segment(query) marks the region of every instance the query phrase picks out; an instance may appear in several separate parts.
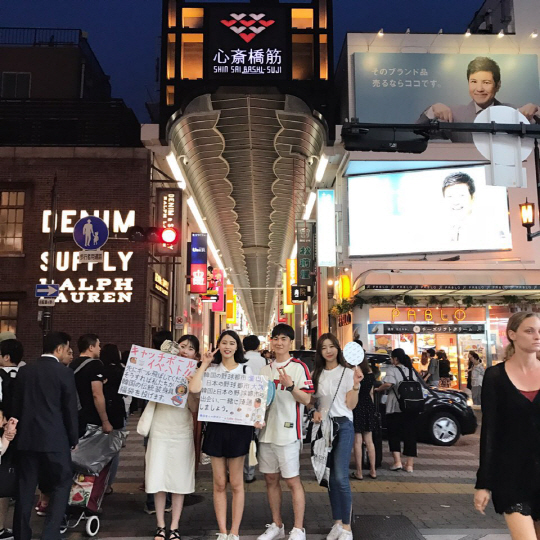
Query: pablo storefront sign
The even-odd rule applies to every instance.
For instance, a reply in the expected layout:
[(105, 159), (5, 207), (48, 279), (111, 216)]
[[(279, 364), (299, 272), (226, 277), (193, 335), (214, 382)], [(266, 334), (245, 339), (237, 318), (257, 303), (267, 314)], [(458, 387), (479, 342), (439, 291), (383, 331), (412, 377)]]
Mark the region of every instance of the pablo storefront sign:
[[(60, 292), (57, 302), (62, 303), (128, 303), (132, 301), (134, 279), (130, 274), (130, 264), (134, 251), (114, 251), (106, 250), (104, 254), (104, 264), (79, 263), (79, 253), (72, 251), (57, 251), (55, 255), (55, 282), (60, 283)], [(135, 211), (131, 210), (126, 212), (118, 210), (64, 210), (57, 213), (57, 232), (68, 234), (72, 234), (75, 223), (81, 218), (91, 215), (99, 217), (104, 220), (111, 232), (119, 234), (126, 233), (129, 227), (135, 225)], [(109, 277), (79, 277), (75, 275), (63, 277), (62, 273), (82, 271), (91, 273), (98, 269), (104, 272), (114, 274)], [(45, 210), (42, 215), (42, 233), (49, 235), (51, 228), (51, 210)], [(40, 262), (40, 271), (47, 273), (49, 266), (49, 252), (41, 252)], [(48, 282), (45, 276), (38, 281), (44, 284)]]
[(211, 30), (205, 37), (207, 78), (231, 78), (235, 79), (254, 78), (282, 79), (288, 71), (284, 9), (274, 6), (254, 9), (245, 4), (231, 5), (227, 7), (214, 6), (208, 9), (209, 26)]
[(467, 316), (465, 310), (461, 308), (451, 309), (438, 308), (414, 309), (401, 310), (397, 308), (393, 308), (391, 314), (391, 321), (393, 322), (400, 319), (406, 314), (406, 321), (418, 321), (422, 320), (426, 322), (432, 322), (438, 316), (441, 321), (445, 321), (454, 320), (460, 322), (465, 320)]

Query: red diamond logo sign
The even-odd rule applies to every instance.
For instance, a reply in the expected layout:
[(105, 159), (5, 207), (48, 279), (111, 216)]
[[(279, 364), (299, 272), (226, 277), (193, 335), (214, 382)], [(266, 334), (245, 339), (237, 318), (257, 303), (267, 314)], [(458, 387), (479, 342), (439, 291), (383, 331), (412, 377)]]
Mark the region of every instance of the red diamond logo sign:
[(275, 23), (275, 20), (265, 19), (266, 15), (263, 13), (256, 14), (251, 12), (248, 16), (244, 13), (237, 14), (233, 13), (229, 14), (231, 18), (227, 20), (221, 20), (221, 23), (235, 33), (248, 44), (258, 35)]

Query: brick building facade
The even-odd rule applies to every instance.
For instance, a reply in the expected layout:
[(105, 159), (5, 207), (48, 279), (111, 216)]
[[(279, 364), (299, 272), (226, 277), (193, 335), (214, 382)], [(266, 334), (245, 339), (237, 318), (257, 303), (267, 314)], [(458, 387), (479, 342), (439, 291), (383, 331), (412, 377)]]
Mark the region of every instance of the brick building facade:
[[(57, 175), (58, 217), (54, 282), (61, 284), (61, 294), (53, 310), (53, 329), (68, 331), (75, 341), (81, 333), (96, 332), (104, 343), (116, 343), (123, 351), (133, 343), (146, 344), (150, 338), (152, 320), (166, 317), (166, 299), (153, 285), (153, 273), (148, 270), (148, 245), (129, 243), (124, 236), (129, 225), (150, 223), (151, 196), (149, 159), (147, 150), (139, 148), (0, 147), (0, 268), (0, 325), (2, 330), (14, 329), (25, 346), (27, 360), (41, 353), (42, 330), (38, 318), (40, 310), (34, 291), (36, 283), (47, 283), (47, 271), (52, 182)], [(110, 239), (104, 247), (105, 264), (77, 265), (77, 247), (72, 239), (72, 228), (84, 212), (97, 215), (109, 223)], [(125, 239), (114, 239), (116, 234)]]

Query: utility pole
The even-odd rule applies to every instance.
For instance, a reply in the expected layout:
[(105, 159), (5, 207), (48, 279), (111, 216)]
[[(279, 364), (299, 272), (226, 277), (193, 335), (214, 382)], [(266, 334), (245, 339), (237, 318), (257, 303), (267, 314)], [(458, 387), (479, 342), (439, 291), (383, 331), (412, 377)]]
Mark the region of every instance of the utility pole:
[[(58, 201), (57, 190), (57, 175), (55, 172), (51, 193), (51, 217), (49, 237), (48, 264), (47, 282), (53, 284), (56, 249), (56, 239), (55, 239), (57, 224), (57, 205)], [(43, 311), (42, 322), (43, 338), (52, 330), (52, 307), (46, 306)]]

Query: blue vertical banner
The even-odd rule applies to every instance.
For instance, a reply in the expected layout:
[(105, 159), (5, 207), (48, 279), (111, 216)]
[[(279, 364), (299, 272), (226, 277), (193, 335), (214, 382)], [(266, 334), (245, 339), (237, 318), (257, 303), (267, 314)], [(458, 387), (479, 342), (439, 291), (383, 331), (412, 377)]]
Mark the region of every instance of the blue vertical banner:
[(207, 291), (207, 233), (192, 233), (191, 238), (191, 293), (196, 293), (205, 294)]

